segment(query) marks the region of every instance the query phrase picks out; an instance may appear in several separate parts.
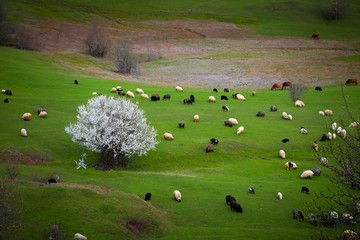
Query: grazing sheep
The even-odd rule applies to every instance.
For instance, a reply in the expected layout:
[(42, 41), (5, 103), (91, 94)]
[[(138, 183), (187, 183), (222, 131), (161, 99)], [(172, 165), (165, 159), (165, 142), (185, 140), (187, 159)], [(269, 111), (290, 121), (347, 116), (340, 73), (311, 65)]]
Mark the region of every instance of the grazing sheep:
[(138, 94), (143, 94), (144, 92), (142, 89), (138, 88), (136, 88), (135, 92)]
[(310, 213), (309, 212), (308, 217), (310, 224), (315, 225), (313, 226), (317, 226), (317, 220), (316, 216), (312, 213)]
[(131, 98), (135, 98), (135, 96), (133, 92), (129, 91), (127, 91), (126, 94), (127, 97)]
[(74, 83), (74, 84), (78, 85), (79, 84), (77, 80), (75, 78)]
[(183, 88), (179, 86), (176, 86), (175, 89), (176, 91), (183, 92)]
[(27, 137), (28, 135), (27, 134), (27, 130), (24, 128), (22, 128), (20, 132), (20, 135), (23, 137)]
[(213, 88), (213, 92), (217, 92), (219, 91), (215, 88)]
[(275, 105), (271, 105), (270, 107), (270, 111), (273, 112), (277, 111), (278, 110), (276, 106)]
[(243, 210), (240, 204), (235, 201), (231, 201), (230, 204), (230, 206), (231, 212), (234, 208), (235, 212), (239, 212), (242, 213), (243, 211)]
[(301, 127), (300, 129), (300, 133), (303, 134), (308, 134), (307, 128), (306, 130), (304, 127)]
[(318, 149), (318, 142), (315, 140), (313, 143), (313, 147), (314, 151), (316, 151), (317, 153)]
[(256, 91), (252, 91), (252, 96), (256, 96)]
[(293, 218), (299, 221), (304, 221), (304, 217), (302, 213), (299, 209), (293, 209), (292, 212)]
[(301, 193), (310, 194), (309, 188), (308, 188), (305, 186), (303, 186), (301, 190)]
[(357, 85), (357, 79), (348, 79), (345, 84), (346, 85)]
[(149, 192), (147, 193), (146, 194), (144, 200), (146, 201), (150, 201), (151, 199), (152, 194)]
[(335, 131), (337, 128), (337, 123), (335, 122), (333, 122), (331, 126), (333, 131)]
[(216, 145), (219, 143), (218, 139), (214, 138), (211, 138), (210, 141), (211, 144)]
[(179, 190), (174, 190), (173, 195), (174, 199), (178, 202), (181, 202), (182, 199), (181, 194)]
[(301, 100), (297, 100), (295, 103), (295, 107), (305, 107), (305, 105)]
[(224, 92), (229, 92), (229, 89), (228, 88), (224, 88)]
[(215, 151), (214, 150), (214, 146), (211, 144), (209, 145), (207, 145), (205, 149), (205, 151), (206, 153), (211, 152)]
[(316, 88), (315, 86), (315, 91), (322, 91), (322, 88), (318, 86)]
[(194, 122), (198, 122), (199, 120), (199, 115), (194, 115), (193, 120)]
[(236, 99), (236, 95), (239, 93), (234, 93), (231, 95), (233, 96), (231, 97)]
[(332, 136), (332, 134), (330, 137), (328, 133), (324, 133), (320, 139), (320, 141), (324, 141), (331, 140)]
[(117, 86), (116, 89), (118, 91), (123, 91), (123, 88), (121, 86)]
[(316, 168), (311, 169), (311, 170), (314, 174), (314, 176), (320, 176), (321, 172), (321, 168), (318, 167)]
[(86, 239), (88, 238), (83, 235), (79, 233), (75, 233), (74, 238), (74, 240), (88, 240)]
[(321, 164), (325, 166), (328, 166), (329, 164), (328, 159), (325, 157), (321, 157), (320, 160)]
[(184, 99), (183, 102), (183, 104), (191, 105), (194, 103), (190, 100), (192, 99)]
[(340, 137), (345, 138), (346, 138), (347, 133), (346, 129), (342, 128), (340, 132), (339, 130), (339, 133), (338, 133)]
[(289, 119), (288, 114), (289, 113), (283, 112), (282, 113), (282, 117), (283, 119), (288, 120)]
[(288, 114), (288, 120), (292, 120), (293, 119), (292, 115)]
[(182, 121), (181, 120), (178, 124), (179, 128), (185, 128), (185, 123)]
[(255, 194), (255, 191), (253, 187), (249, 187), (248, 189), (249, 193), (254, 194)]
[(350, 225), (356, 224), (356, 220), (355, 222), (353, 215), (352, 217), (350, 213), (343, 213), (341, 219), (342, 222), (346, 224), (352, 224)]
[(150, 99), (152, 100), (150, 101), (159, 101), (160, 100), (160, 96), (159, 95), (155, 93), (156, 94), (152, 94)]
[(349, 230), (345, 230), (342, 234), (342, 238), (340, 239), (349, 240), (359, 240), (358, 232), (357, 234), (355, 231)]
[(324, 116), (325, 115), (324, 111), (319, 111), (318, 115), (319, 113), (319, 116)]
[(231, 121), (232, 125), (237, 125), (238, 123), (237, 119), (233, 118), (230, 118), (227, 120)]
[(332, 116), (333, 115), (333, 111), (329, 109), (328, 109), (324, 110), (325, 117), (326, 116)]
[(240, 126), (237, 130), (236, 134), (239, 135), (243, 133), (244, 131), (244, 127), (242, 126)]
[(12, 90), (8, 89), (4, 90), (1, 91), (6, 95), (12, 96)]
[(289, 142), (289, 139), (287, 138), (285, 138), (281, 140), (283, 141), (281, 142), (285, 143)]
[(117, 91), (119, 96), (126, 96), (126, 94), (122, 89)]
[(216, 100), (214, 96), (209, 96), (208, 101), (211, 102), (216, 102)]
[(279, 154), (280, 158), (285, 159), (286, 157), (285, 151), (282, 149), (279, 151)]
[(298, 167), (296, 163), (294, 162), (289, 162), (291, 161), (285, 163), (285, 168), (286, 170), (297, 169)]
[(9, 99), (7, 97), (5, 100), (4, 98), (4, 103), (9, 103)]
[(282, 200), (283, 196), (281, 192), (278, 192), (277, 194), (277, 198), (280, 200)]
[(171, 94), (166, 94), (163, 96), (163, 100), (170, 100), (171, 98)]
[(301, 180), (302, 179), (312, 178), (314, 174), (311, 170), (305, 170), (305, 172), (304, 170), (300, 176)]
[(170, 133), (164, 133), (164, 135), (163, 135), (165, 140), (173, 140), (174, 138), (172, 134)]
[(332, 227), (335, 227), (339, 222), (339, 217), (337, 212), (333, 211), (328, 214), (324, 216), (322, 216), (322, 220), (324, 225)]
[(228, 100), (228, 97), (224, 95), (222, 95), (221, 98), (221, 100)]
[(241, 94), (236, 94), (236, 99), (241, 101), (245, 101), (247, 99)]
[(40, 114), (40, 112), (45, 111), (46, 111), (44, 107), (39, 107), (37, 111), (37, 114)]
[(45, 111), (41, 111), (38, 116), (42, 118), (46, 118), (47, 116), (47, 112)]
[(57, 181), (53, 178), (49, 178), (48, 180), (48, 184), (57, 183)]
[(230, 111), (228, 106), (224, 105), (222, 107), (223, 112), (224, 111), (229, 112)]
[(32, 117), (31, 113), (25, 113), (22, 115), (22, 119), (26, 120), (24, 121), (29, 121)]
[(233, 125), (231, 121), (230, 120), (226, 120), (225, 122), (224, 120), (224, 125), (227, 126), (232, 127)]
[(265, 117), (265, 111), (263, 110), (259, 111), (258, 111), (256, 115), (258, 117)]
[(359, 123), (357, 122), (351, 122), (349, 126), (349, 128), (359, 128)]
[(117, 89), (114, 87), (110, 89), (110, 92), (114, 93), (117, 92)]
[(192, 93), (190, 96), (190, 100), (194, 103), (195, 101), (195, 97)]
[(226, 200), (226, 204), (229, 205), (229, 203), (232, 203), (230, 202), (235, 201), (236, 203), (236, 201), (235, 197), (231, 196), (232, 195), (227, 195), (225, 199)]
[(149, 99), (149, 96), (147, 94), (143, 93), (140, 95), (141, 99)]

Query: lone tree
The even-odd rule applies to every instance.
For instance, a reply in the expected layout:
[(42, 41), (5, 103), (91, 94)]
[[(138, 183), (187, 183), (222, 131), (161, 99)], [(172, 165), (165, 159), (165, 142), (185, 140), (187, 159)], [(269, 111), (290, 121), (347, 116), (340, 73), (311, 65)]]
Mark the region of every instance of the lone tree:
[(157, 142), (155, 138), (157, 134), (156, 130), (151, 126), (147, 124), (145, 115), (143, 110), (139, 109), (137, 105), (125, 99), (102, 96), (98, 96), (89, 100), (87, 104), (78, 106), (77, 123), (69, 126), (65, 127), (65, 131), (72, 136), (72, 141), (79, 143), (82, 147), (101, 154), (101, 158), (98, 163), (98, 168), (105, 170), (119, 166), (123, 166), (127, 164), (130, 157), (134, 155), (146, 155), (148, 151), (155, 149)]
[(105, 54), (107, 50), (109, 44), (109, 40), (104, 30), (105, 29), (100, 28), (97, 24), (93, 24), (91, 30), (89, 31), (86, 39), (85, 42), (88, 48), (88, 51), (91, 56), (100, 58), (104, 57)]
[(118, 73), (125, 74), (133, 74), (137, 72), (137, 59), (134, 53), (133, 53), (129, 44), (123, 42), (116, 46), (113, 53), (114, 55), (114, 64), (116, 68)]

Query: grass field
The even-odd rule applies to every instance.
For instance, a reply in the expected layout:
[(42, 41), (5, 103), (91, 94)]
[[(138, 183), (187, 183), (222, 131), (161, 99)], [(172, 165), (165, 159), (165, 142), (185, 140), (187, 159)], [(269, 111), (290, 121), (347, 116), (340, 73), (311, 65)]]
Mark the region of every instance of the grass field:
[[(51, 226), (58, 223), (60, 230), (60, 239), (72, 239), (74, 233), (79, 232), (91, 239), (277, 239), (319, 239), (321, 232), (334, 239), (345, 229), (360, 231), (358, 226), (341, 225), (336, 228), (317, 227), (293, 219), (291, 212), (293, 208), (301, 209), (305, 216), (314, 209), (314, 202), (326, 208), (342, 213), (341, 209), (331, 207), (323, 200), (315, 198), (317, 194), (339, 190), (328, 178), (332, 173), (320, 164), (317, 154), (312, 151), (312, 142), (328, 131), (333, 121), (343, 124), (351, 135), (353, 129), (348, 128), (350, 121), (343, 98), (343, 92), (353, 116), (359, 120), (360, 108), (358, 102), (360, 86), (341, 86), (347, 76), (356, 78), (359, 71), (359, 1), (349, 1), (346, 18), (339, 22), (327, 22), (320, 16), (324, 2), (307, 0), (301, 1), (267, 1), (263, 0), (243, 1), (146, 1), (38, 0), (6, 1), (10, 18), (16, 23), (25, 22), (28, 26), (53, 29), (57, 37), (81, 42), (80, 30), (94, 20), (115, 31), (134, 37), (144, 34), (144, 29), (162, 25), (151, 24), (151, 20), (210, 20), (233, 23), (249, 32), (245, 39), (213, 37), (188, 38), (167, 33), (183, 25), (145, 33), (151, 35), (163, 31), (164, 35), (154, 36), (155, 41), (163, 40), (165, 58), (139, 64), (141, 73), (133, 77), (114, 75), (109, 59), (92, 59), (81, 50), (51, 48), (51, 51), (36, 52), (0, 47), (0, 89), (12, 89), (13, 96), (1, 95), (0, 142), (0, 180), (7, 178), (9, 167), (15, 166), (18, 173), (16, 180), (9, 185), (16, 200), (13, 204), (19, 207), (21, 226), (8, 239), (48, 239)], [(157, 129), (159, 145), (145, 156), (132, 158), (127, 166), (109, 171), (97, 171), (93, 167), (100, 156), (79, 147), (63, 129), (76, 120), (77, 107), (87, 102), (94, 92), (116, 97), (109, 89), (121, 85), (125, 91), (141, 87), (149, 96), (153, 93), (172, 95), (171, 100), (154, 102), (137, 97), (129, 101), (139, 102), (139, 108), (144, 109), (148, 122)], [(304, 82), (309, 87), (303, 97), (305, 108), (296, 108), (291, 100), (289, 90), (269, 91), (271, 84), (286, 77), (297, 83)], [(227, 194), (233, 195), (245, 210), (241, 214), (232, 212), (224, 201)], [(321, 166), (321, 176), (306, 180), (299, 178), (301, 171)], [(258, 81), (258, 90), (235, 81), (249, 76), (257, 76), (247, 81)], [(204, 153), (211, 137), (220, 140), (213, 153)], [(76, 170), (75, 164), (85, 152), (88, 168)], [(231, 128), (224, 126), (224, 121), (230, 117), (236, 118), (240, 124)], [(39, 106), (44, 106), (49, 115), (45, 120), (36, 115)], [(328, 108), (333, 110), (334, 117), (320, 117), (317, 112)], [(297, 170), (285, 171), (285, 161), (293, 161), (299, 166)], [(180, 204), (173, 199), (172, 193), (176, 188), (181, 191), (183, 200)], [(195, 94), (195, 104), (185, 106), (182, 101), (191, 94)], [(186, 78), (190, 78), (184, 86), (184, 92), (175, 92), (175, 86)], [(46, 184), (47, 178), (60, 175), (60, 183), (55, 185)], [(306, 41), (313, 32), (321, 32), (321, 41)], [(235, 92), (243, 94), (247, 101), (237, 101), (230, 96)], [(280, 118), (283, 110), (294, 116), (291, 122)], [(29, 122), (20, 119), (24, 112), (31, 112), (33, 117)], [(171, 132), (175, 139), (166, 142), (162, 136), (164, 132)], [(43, 45), (54, 40), (42, 31)], [(27, 128), (28, 138), (20, 137), (20, 128)], [(310, 188), (310, 196), (300, 192), (302, 185)], [(235, 134), (238, 126), (244, 126), (246, 131), (240, 135)], [(147, 192), (152, 192), (152, 201), (142, 201)], [(279, 159), (279, 149), (286, 150), (286, 159)], [(298, 129), (304, 125), (310, 133), (304, 136)], [(265, 118), (255, 117), (259, 110), (266, 110)], [(278, 112), (270, 112), (269, 108), (274, 103), (278, 108)], [(191, 121), (196, 113), (201, 117), (198, 123)], [(250, 186), (255, 187), (256, 195), (247, 193)], [(314, 90), (318, 82), (323, 88), (322, 93)], [(207, 102), (210, 94), (218, 100), (214, 103)], [(185, 129), (178, 128), (178, 121), (185, 121)], [(230, 93), (224, 93), (221, 88), (231, 86)], [(229, 106), (230, 112), (221, 111), (224, 104)], [(220, 100), (220, 95), (227, 95), (229, 101)], [(283, 193), (283, 200), (276, 199), (279, 191)], [(290, 143), (281, 143), (282, 138), (290, 138)], [(190, 32), (199, 26), (189, 25)], [(218, 87), (219, 93), (212, 92), (213, 87)], [(198, 76), (203, 82), (191, 79)], [(74, 79), (79, 80), (79, 85), (74, 85)], [(6, 97), (11, 103), (2, 103)], [(256, 90), (256, 96), (251, 95), (252, 90)], [(327, 155), (331, 164), (334, 159)], [(210, 82), (212, 76), (218, 81)], [(74, 24), (77, 28), (68, 31)], [(335, 142), (343, 141), (338, 137)]]

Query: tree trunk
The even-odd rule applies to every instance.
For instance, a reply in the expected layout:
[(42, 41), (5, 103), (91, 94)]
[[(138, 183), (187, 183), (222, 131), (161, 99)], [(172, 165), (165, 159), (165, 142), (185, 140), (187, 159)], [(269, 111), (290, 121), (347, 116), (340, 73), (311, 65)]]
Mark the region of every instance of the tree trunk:
[(123, 154), (119, 154), (115, 156), (112, 149), (107, 149), (103, 148), (101, 152), (101, 158), (98, 163), (97, 166), (97, 168), (103, 170), (107, 170), (115, 168), (121, 166), (126, 166), (128, 163), (128, 158)]

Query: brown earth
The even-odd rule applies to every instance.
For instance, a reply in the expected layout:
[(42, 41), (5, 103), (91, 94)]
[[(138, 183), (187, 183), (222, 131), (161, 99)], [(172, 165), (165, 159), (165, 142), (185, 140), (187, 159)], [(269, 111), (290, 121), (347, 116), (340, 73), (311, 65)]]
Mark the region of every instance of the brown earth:
[[(181, 20), (175, 21), (114, 22), (108, 20), (103, 26), (111, 40), (111, 46), (115, 46), (118, 41), (130, 41), (134, 51), (153, 57), (157, 60), (139, 64), (139, 74), (132, 76), (126, 76), (115, 73), (110, 54), (102, 60), (94, 60), (86, 56), (86, 48), (84, 41), (90, 29), (90, 25), (60, 22), (39, 22), (29, 21), (26, 26), (33, 41), (33, 45), (42, 52), (51, 56), (60, 63), (82, 71), (82, 76), (97, 76), (103, 78), (124, 80), (150, 84), (169, 86), (218, 87), (243, 88), (247, 89), (260, 88), (269, 88), (275, 82), (290, 81), (308, 86), (317, 86), (333, 85), (343, 83), (349, 78), (355, 78), (360, 76), (360, 62), (338, 61), (338, 57), (358, 55), (359, 51), (355, 47), (356, 43), (347, 41), (313, 40), (309, 32), (309, 38), (274, 38), (251, 35), (248, 30), (229, 23), (211, 21)], [(73, 59), (81, 59), (86, 62), (81, 64), (74, 63)]]

